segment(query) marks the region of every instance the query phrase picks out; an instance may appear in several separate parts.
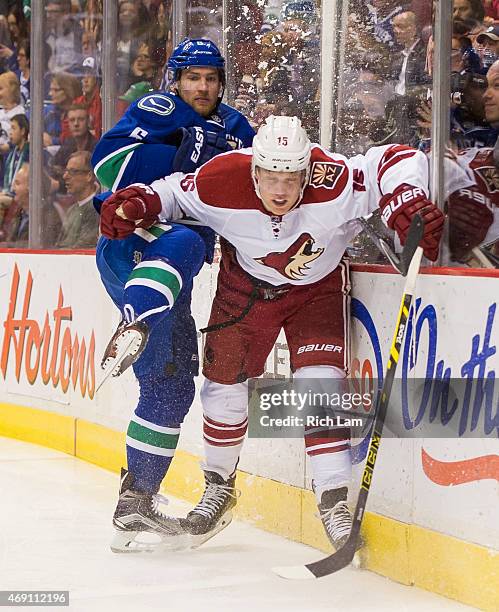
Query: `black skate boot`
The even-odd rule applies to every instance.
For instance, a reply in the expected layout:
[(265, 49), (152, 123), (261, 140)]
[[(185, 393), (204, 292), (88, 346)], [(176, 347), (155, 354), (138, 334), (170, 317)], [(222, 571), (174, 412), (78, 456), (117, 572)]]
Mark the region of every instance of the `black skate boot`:
[(120, 375), (137, 360), (144, 349), (147, 343), (149, 332), (147, 325), (143, 322), (137, 321), (129, 323), (122, 320), (107, 346), (101, 364), (101, 368), (105, 370), (107, 374), (115, 377)]
[[(318, 505), (319, 515), (327, 535), (330, 541), (336, 550), (340, 549), (346, 543), (352, 527), (352, 515), (347, 504), (347, 497), (348, 491), (347, 486), (323, 492), (321, 496), (321, 501)], [(359, 536), (358, 550), (364, 545)]]
[(160, 550), (179, 550), (189, 547), (189, 538), (182, 528), (179, 519), (174, 517), (168, 517), (158, 510), (158, 505), (161, 501), (168, 502), (161, 496), (144, 493), (133, 490), (133, 474), (122, 468), (118, 503), (113, 518), (113, 525), (116, 529), (116, 533), (111, 543), (111, 551), (116, 552), (152, 552)]
[(240, 492), (235, 487), (235, 474), (225, 480), (217, 472), (205, 471), (205, 480), (206, 488), (200, 501), (197, 505), (181, 522), (183, 529), (191, 535), (191, 548), (196, 548), (215, 535), (230, 524), (232, 517), (232, 509), (236, 504)]

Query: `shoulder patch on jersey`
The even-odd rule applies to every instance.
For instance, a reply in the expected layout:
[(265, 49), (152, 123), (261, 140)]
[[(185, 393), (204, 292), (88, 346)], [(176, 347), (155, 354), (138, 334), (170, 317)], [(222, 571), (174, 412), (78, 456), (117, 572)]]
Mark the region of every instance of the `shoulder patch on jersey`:
[(495, 166), (482, 166), (480, 167), (473, 168), (474, 172), (478, 174), (482, 179), (486, 185), (489, 193), (495, 193), (499, 192), (499, 173)]
[(309, 185), (313, 187), (320, 187), (328, 189), (334, 189), (344, 170), (346, 170), (345, 166), (334, 162), (324, 162), (313, 162), (312, 165), (310, 174)]
[(171, 114), (175, 108), (175, 103), (171, 98), (165, 95), (157, 94), (151, 94), (140, 99), (137, 104), (138, 108), (148, 112), (152, 112), (162, 116), (166, 116)]
[(199, 199), (206, 204), (218, 208), (228, 208), (236, 210), (257, 210), (266, 211), (256, 195), (251, 175), (251, 160), (250, 149), (242, 150), (246, 152), (232, 151), (217, 155), (202, 166), (195, 175), (195, 182), (198, 193)]

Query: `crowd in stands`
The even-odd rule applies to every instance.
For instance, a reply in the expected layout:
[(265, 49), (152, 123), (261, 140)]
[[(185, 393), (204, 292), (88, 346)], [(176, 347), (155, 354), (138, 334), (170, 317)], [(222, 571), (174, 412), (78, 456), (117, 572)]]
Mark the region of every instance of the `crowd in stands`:
[[(335, 90), (338, 94), (334, 124), (334, 148), (345, 155), (363, 153), (371, 146), (399, 142), (431, 153), (431, 130), (435, 2), (431, 0), (348, 0), (344, 5), (347, 27), (342, 35), (341, 74)], [(52, 220), (45, 229), (45, 244), (71, 248), (94, 248), (98, 221), (87, 201), (88, 194), (99, 186), (91, 182), (84, 153), (91, 153), (102, 132), (101, 72), (103, 0), (45, 0), (44, 9), (43, 49), (45, 98), (43, 124), (44, 166), (43, 206)], [(235, 95), (227, 101), (244, 113), (256, 128), (271, 114), (299, 115), (312, 140), (319, 140), (320, 82), (320, 0), (283, 0), (279, 5), (252, 0), (236, 1), (230, 52)], [(0, 185), (0, 244), (27, 240), (28, 210), (23, 190), (29, 157), (30, 77), (30, 0), (0, 0)], [(451, 58), (451, 81), (452, 93), (449, 149), (457, 156), (474, 148), (494, 147), (499, 133), (492, 118), (494, 104), (484, 104), (489, 69), (499, 57), (499, 0), (453, 0), (453, 32)], [(117, 0), (117, 120), (137, 97), (165, 86), (164, 66), (172, 48), (172, 0)], [(190, 36), (210, 37), (218, 44), (222, 43), (221, 0), (206, 0), (187, 5), (187, 28)], [(499, 190), (499, 175), (495, 168), (488, 171)], [(78, 213), (85, 229), (76, 232)]]
[[(43, 121), (43, 166), (42, 205), (44, 224), (44, 246), (51, 248), (95, 248), (98, 233), (98, 217), (92, 205), (92, 199), (99, 186), (94, 177), (90, 162), (91, 154), (102, 132), (101, 69), (103, 0), (46, 0), (43, 4), (44, 17), (43, 38), (44, 92)], [(29, 205), (30, 61), (31, 0), (0, 0), (0, 186), (0, 247), (24, 247), (28, 245)], [(171, 20), (172, 4), (170, 0), (118, 0), (117, 63), (117, 119), (121, 116), (132, 101), (160, 86), (165, 62), (172, 49)]]

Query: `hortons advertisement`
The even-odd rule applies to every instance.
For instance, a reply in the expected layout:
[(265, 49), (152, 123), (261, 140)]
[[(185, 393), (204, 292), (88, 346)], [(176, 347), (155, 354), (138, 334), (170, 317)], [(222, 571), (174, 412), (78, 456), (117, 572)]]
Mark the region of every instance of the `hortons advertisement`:
[[(417, 295), (410, 316), (399, 364), (399, 390), (389, 407), (390, 418), (404, 435), (383, 440), (372, 490), (371, 510), (499, 550), (499, 527), (495, 516), (499, 486), (499, 410), (497, 399), (499, 321), (496, 278), (424, 274), (418, 278)], [(107, 382), (97, 394), (101, 356), (120, 316), (100, 285), (93, 258), (87, 255), (24, 254), (3, 252), (0, 274), (0, 402), (67, 414), (124, 432), (138, 391), (132, 374)], [(359, 393), (374, 393), (383, 378), (403, 281), (398, 275), (358, 272), (353, 274), (350, 377)], [(239, 467), (245, 471), (299, 486), (310, 484), (301, 439), (249, 439)], [(193, 310), (199, 328), (206, 323), (216, 284), (216, 265), (200, 274), (193, 297)], [(461, 398), (436, 399), (432, 389), (420, 393), (415, 403), (407, 391), (411, 380), (461, 380), (464, 391)], [(198, 455), (201, 451), (201, 409), (197, 399), (183, 429), (182, 447)], [(281, 336), (268, 360), (265, 377), (281, 380), (290, 376), (285, 340)], [(352, 439), (352, 455), (358, 478), (367, 453), (368, 434)], [(420, 436), (417, 428), (423, 421), (439, 427), (439, 435)], [(481, 386), (467, 391), (466, 382), (480, 380)], [(458, 510), (450, 518), (445, 509), (450, 506)], [(200, 350), (204, 338), (199, 334)]]

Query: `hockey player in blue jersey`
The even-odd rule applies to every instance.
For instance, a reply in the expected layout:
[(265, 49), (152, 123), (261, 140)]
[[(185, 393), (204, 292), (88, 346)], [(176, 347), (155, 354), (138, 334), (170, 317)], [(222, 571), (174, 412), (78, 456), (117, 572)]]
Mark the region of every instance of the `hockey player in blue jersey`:
[[(167, 517), (158, 510), (158, 490), (172, 460), (179, 437), (181, 425), (194, 399), (194, 378), (198, 373), (197, 334), (190, 307), (193, 280), (205, 261), (212, 262), (214, 235), (211, 229), (174, 223), (166, 224), (153, 223), (155, 219), (144, 219), (138, 226), (123, 218), (123, 232), (101, 214), (102, 235), (97, 246), (97, 265), (107, 291), (122, 315), (122, 321), (109, 343), (104, 355), (103, 364), (106, 374), (116, 376), (132, 365), (140, 387), (139, 401), (127, 431), (127, 470), (122, 469), (119, 499), (113, 520), (116, 533), (110, 548), (117, 552), (183, 547), (179, 520)], [(235, 148), (250, 146), (254, 133), (246, 119), (237, 111), (221, 102), (225, 83), (224, 59), (215, 44), (208, 40), (187, 38), (174, 50), (168, 61), (168, 91), (149, 93), (133, 103), (119, 122), (101, 138), (93, 154), (94, 170), (102, 185), (113, 191), (138, 182), (147, 184), (174, 171), (190, 172), (218, 153)], [(135, 233), (125, 238), (131, 223)]]

